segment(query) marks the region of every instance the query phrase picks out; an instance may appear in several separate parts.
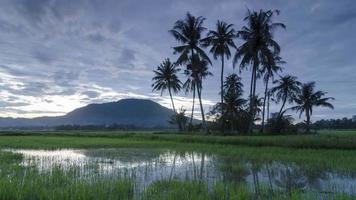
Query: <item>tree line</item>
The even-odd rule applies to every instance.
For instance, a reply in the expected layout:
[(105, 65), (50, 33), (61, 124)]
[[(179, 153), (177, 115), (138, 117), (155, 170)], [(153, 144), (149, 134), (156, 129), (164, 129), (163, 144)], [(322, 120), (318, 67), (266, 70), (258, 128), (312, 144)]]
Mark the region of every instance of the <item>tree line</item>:
[[(256, 11), (248, 10), (246, 15), (243, 19), (245, 25), (236, 31), (234, 25), (218, 20), (214, 29), (209, 31), (204, 25), (205, 18), (201, 16), (196, 17), (188, 12), (184, 18), (176, 21), (169, 32), (178, 44), (173, 47), (173, 54), (179, 57), (173, 63), (168, 57), (154, 70), (154, 74), (152, 87), (154, 91), (160, 91), (162, 96), (164, 91), (168, 90), (174, 112), (176, 113), (171, 120), (181, 130), (194, 129), (193, 119), (195, 100), (197, 95), (201, 113), (201, 125), (196, 128), (202, 128), (207, 132), (214, 127), (220, 131), (252, 133), (258, 120), (262, 123), (257, 127), (262, 134), (267, 129), (280, 133), (286, 125), (291, 124), (291, 116), (284, 114), (290, 110), (298, 112), (300, 116), (305, 113), (305, 131), (310, 132), (311, 117), (314, 107), (320, 106), (334, 108), (330, 101), (334, 98), (326, 96), (326, 92), (315, 90), (315, 82), (301, 83), (295, 76), (281, 74), (286, 63), (281, 57), (281, 48), (274, 36), (275, 31), (286, 28), (285, 24), (273, 20), (280, 14), (279, 10), (262, 10)], [(209, 55), (210, 53), (215, 60), (221, 61), (220, 84), (220, 101), (207, 114), (212, 120), (207, 121), (202, 102), (203, 81), (212, 74), (208, 69), (213, 65)], [(240, 74), (243, 70), (250, 70), (251, 75), (248, 99), (243, 98), (244, 91), (240, 76), (235, 73), (225, 76), (225, 62), (231, 59), (233, 68), (238, 68)], [(183, 108), (177, 111), (174, 104), (173, 94), (181, 92), (192, 93), (192, 107), (190, 119), (187, 119)], [(269, 118), (269, 106), (271, 101), (281, 104), (278, 114), (273, 120)], [(256, 93), (257, 80), (262, 78), (264, 85), (264, 94), (260, 98)], [(185, 77), (184, 81), (180, 80), (178, 75), (181, 71)], [(287, 108), (288, 104), (293, 106)]]

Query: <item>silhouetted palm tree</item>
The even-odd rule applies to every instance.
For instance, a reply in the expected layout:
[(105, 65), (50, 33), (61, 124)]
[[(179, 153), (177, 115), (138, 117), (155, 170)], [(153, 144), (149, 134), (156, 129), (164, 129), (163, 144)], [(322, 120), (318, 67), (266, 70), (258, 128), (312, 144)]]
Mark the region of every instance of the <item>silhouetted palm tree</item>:
[(252, 64), (252, 70), (250, 90), (250, 119), (249, 128), (248, 132), (252, 132), (252, 127), (254, 118), (253, 113), (254, 113), (253, 108), (253, 98), (255, 94), (257, 75), (258, 70), (260, 63), (264, 62), (264, 60), (272, 60), (274, 54), (279, 54), (280, 48), (277, 42), (273, 38), (273, 32), (276, 28), (280, 27), (285, 28), (285, 25), (281, 23), (273, 23), (272, 18), (274, 14), (279, 14), (278, 10), (273, 11), (271, 10), (264, 11), (263, 9), (258, 12), (248, 10), (248, 13), (244, 20), (247, 21), (247, 26), (243, 26), (241, 30), (237, 32), (239, 37), (244, 40), (244, 43), (238, 48), (233, 60), (234, 67), (241, 57), (240, 69), (245, 69), (248, 65)]
[(306, 132), (309, 133), (310, 131), (310, 118), (312, 114), (313, 110), (313, 107), (325, 107), (333, 109), (334, 108), (332, 104), (327, 101), (335, 99), (331, 97), (323, 97), (328, 93), (321, 91), (314, 91), (315, 89), (315, 82), (310, 82), (302, 85), (300, 93), (295, 97), (295, 102), (297, 105), (291, 108), (291, 109), (296, 111), (300, 113), (299, 117), (301, 117), (302, 113), (305, 113), (306, 117)]
[(178, 78), (177, 73), (181, 70), (179, 69), (178, 69), (174, 63), (170, 63), (172, 62), (167, 58), (158, 66), (156, 70), (153, 71), (155, 75), (152, 79), (154, 82), (152, 85), (154, 91), (161, 91), (161, 96), (165, 89), (169, 90), (169, 94), (171, 99), (172, 106), (175, 113), (176, 112), (172, 95), (172, 89), (174, 93), (178, 93), (180, 91), (182, 83), (181, 82)]
[(275, 74), (276, 74), (280, 71), (282, 71), (282, 67), (280, 65), (285, 63), (279, 55), (274, 55), (273, 59), (263, 63), (263, 67), (261, 70), (261, 74), (264, 74), (265, 89), (264, 94), (263, 104), (262, 117), (261, 132), (265, 131), (264, 130), (265, 118), (265, 110), (267, 98), (269, 96), (268, 91), (269, 80), (271, 79), (273, 80)]
[(221, 98), (221, 103), (223, 103), (224, 95), (223, 85), (224, 83), (224, 57), (226, 56), (227, 59), (229, 59), (231, 55), (230, 48), (236, 48), (235, 44), (233, 40), (237, 37), (235, 30), (232, 28), (233, 24), (228, 24), (222, 21), (218, 21), (216, 25), (216, 30), (213, 30), (209, 31), (207, 38), (203, 39), (203, 43), (205, 47), (207, 47), (211, 46), (210, 53), (212, 53), (214, 57), (214, 59), (216, 59), (220, 58), (221, 60), (221, 92), (220, 90)]
[(204, 128), (208, 128), (206, 127), (205, 116), (201, 98), (202, 88), (202, 80), (206, 78), (208, 76), (213, 74), (208, 70), (208, 61), (201, 59), (197, 54), (193, 54), (193, 56), (191, 56), (189, 60), (189, 64), (187, 64), (187, 68), (184, 72), (188, 77), (187, 82), (183, 85), (193, 84), (196, 89), (197, 92), (200, 105), (201, 112), (203, 124)]
[(225, 93), (224, 98), (225, 102), (221, 103), (221, 109), (223, 120), (227, 120), (230, 124), (230, 128), (232, 132), (236, 127), (237, 121), (237, 119), (239, 115), (243, 109), (246, 103), (246, 100), (242, 98), (243, 89), (243, 85), (241, 81), (241, 78), (236, 75), (238, 74), (232, 74), (225, 78), (226, 79), (224, 83), (224, 89)]
[(277, 84), (277, 85), (271, 89), (271, 92), (274, 93), (277, 102), (283, 102), (279, 112), (278, 114), (278, 118), (279, 120), (282, 116), (283, 109), (285, 106), (286, 102), (293, 103), (297, 94), (300, 92), (300, 88), (298, 87), (302, 84), (298, 81), (297, 82), (297, 77), (289, 75), (285, 75), (287, 76), (280, 76), (280, 80), (276, 80), (272, 83)]
[[(202, 37), (201, 39), (202, 33), (207, 29), (203, 25), (205, 18), (200, 16), (196, 17), (192, 15), (188, 12), (186, 15), (185, 19), (176, 21), (172, 30), (169, 31), (174, 38), (183, 45), (173, 47), (175, 54), (180, 54), (176, 62), (178, 64), (185, 64), (189, 63), (189, 57), (192, 57), (195, 53), (201, 57), (202, 59), (208, 61), (211, 65), (211, 62), (209, 58), (206, 54), (201, 47), (202, 41)], [(196, 87), (196, 83), (192, 83), (188, 88), (193, 91), (193, 101), (192, 112), (191, 117), (192, 115), (191, 121), (192, 123), (194, 108), (194, 103)]]

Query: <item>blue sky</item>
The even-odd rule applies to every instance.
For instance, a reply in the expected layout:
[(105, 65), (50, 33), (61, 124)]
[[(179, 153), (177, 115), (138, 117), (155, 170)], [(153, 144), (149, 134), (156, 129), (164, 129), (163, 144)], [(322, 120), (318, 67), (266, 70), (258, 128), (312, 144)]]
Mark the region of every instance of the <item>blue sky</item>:
[[(211, 30), (218, 19), (234, 24), (236, 29), (240, 29), (244, 24), (243, 18), (248, 9), (278, 9), (282, 12), (275, 20), (286, 24), (287, 29), (276, 32), (275, 36), (282, 48), (282, 57), (287, 62), (283, 74), (296, 75), (302, 82), (316, 81), (317, 88), (328, 92), (330, 96), (335, 97), (335, 110), (316, 109), (312, 119), (348, 117), (356, 114), (356, 61), (355, 57), (356, 43), (356, 2), (352, 0), (335, 1), (331, 0), (271, 0), (267, 1), (247, 0), (184, 0), (179, 1), (157, 0), (0, 0), (0, 117), (33, 117), (47, 115), (61, 115), (85, 104), (114, 101), (124, 98), (148, 98), (170, 107), (168, 96), (151, 92), (152, 71), (164, 58), (169, 57), (174, 60), (171, 47), (177, 44), (168, 32), (176, 20), (183, 18), (187, 11), (197, 16), (206, 17), (205, 26)], [(218, 100), (220, 62), (214, 61), (211, 71), (215, 74), (204, 82), (203, 100), (206, 111)], [(189, 109), (192, 95), (183, 93), (176, 97), (177, 107), (183, 106)], [(248, 92), (249, 71), (242, 71), (241, 76)], [(226, 75), (234, 72), (230, 59), (227, 63)], [(262, 94), (262, 81), (258, 81), (258, 93)], [(277, 111), (279, 106), (274, 104), (271, 111)], [(240, 46), (241, 40), (235, 42)]]

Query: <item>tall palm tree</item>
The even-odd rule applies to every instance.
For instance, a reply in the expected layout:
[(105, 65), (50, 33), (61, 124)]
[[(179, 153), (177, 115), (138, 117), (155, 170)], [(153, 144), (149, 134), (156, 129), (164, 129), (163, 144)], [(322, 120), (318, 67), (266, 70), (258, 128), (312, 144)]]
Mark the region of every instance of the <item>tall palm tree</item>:
[(283, 109), (285, 106), (286, 102), (291, 103), (295, 100), (295, 98), (300, 91), (299, 85), (300, 87), (301, 83), (297, 80), (297, 77), (289, 75), (285, 75), (287, 76), (280, 76), (280, 80), (276, 80), (272, 83), (277, 84), (277, 85), (271, 89), (271, 94), (272, 92), (275, 96), (277, 102), (281, 102), (282, 100), (282, 105), (278, 114), (278, 119), (282, 118)]
[(182, 84), (177, 75), (177, 73), (181, 70), (177, 68), (176, 64), (173, 63), (167, 58), (158, 66), (156, 70), (152, 71), (154, 72), (154, 77), (151, 79), (155, 82), (152, 84), (153, 90), (154, 91), (161, 91), (161, 95), (163, 94), (164, 90), (168, 89), (171, 100), (172, 106), (175, 113), (176, 111), (172, 95), (172, 89), (174, 93), (178, 93), (180, 91), (181, 87)]
[(194, 86), (196, 89), (198, 96), (201, 112), (203, 124), (204, 128), (208, 128), (206, 127), (205, 116), (201, 98), (202, 90), (202, 81), (208, 76), (212, 75), (212, 74), (208, 69), (208, 61), (205, 60), (200, 58), (197, 54), (192, 54), (194, 55), (190, 57), (189, 62), (185, 71), (184, 72), (187, 77), (188, 75), (187, 83), (186, 81), (184, 85), (190, 85), (194, 84)]
[[(202, 34), (206, 29), (203, 25), (204, 20), (206, 19), (201, 16), (197, 17), (192, 15), (188, 12), (183, 20), (179, 20), (175, 22), (173, 29), (168, 32), (182, 45), (174, 47), (174, 54), (180, 54), (176, 62), (176, 63), (180, 65), (189, 63), (190, 58), (188, 57), (192, 57), (195, 53), (201, 57), (202, 59), (208, 61), (211, 65), (211, 62), (209, 58), (201, 47), (202, 45)], [(197, 89), (196, 84), (197, 83), (193, 83), (190, 88), (193, 92), (193, 102), (191, 118), (191, 123), (193, 118), (194, 106), (195, 93)], [(203, 123), (205, 124), (205, 120)]]
[(222, 21), (217, 21), (216, 28), (216, 30), (212, 30), (208, 32), (207, 38), (203, 39), (203, 45), (206, 47), (211, 47), (210, 49), (210, 53), (212, 53), (214, 57), (214, 59), (216, 59), (220, 58), (221, 60), (221, 83), (220, 87), (221, 103), (223, 103), (224, 98), (224, 91), (223, 87), (224, 81), (224, 58), (225, 56), (228, 60), (231, 56), (231, 53), (230, 48), (236, 48), (234, 41), (234, 38), (238, 37), (237, 36), (235, 30), (231, 27), (233, 27), (233, 24), (227, 24), (226, 22)]
[(326, 97), (324, 96), (328, 93), (321, 91), (315, 91), (315, 82), (310, 82), (302, 85), (300, 93), (295, 97), (295, 102), (297, 105), (291, 108), (291, 109), (296, 111), (300, 113), (299, 118), (305, 111), (306, 119), (306, 132), (309, 133), (310, 131), (310, 118), (313, 112), (313, 107), (325, 107), (333, 109), (334, 108), (332, 104), (327, 101), (335, 99), (331, 97)]
[(262, 117), (261, 131), (263, 134), (264, 129), (265, 119), (265, 110), (266, 106), (267, 96), (269, 96), (268, 91), (268, 87), (270, 79), (274, 80), (274, 75), (278, 73), (280, 71), (282, 71), (282, 67), (280, 65), (285, 63), (279, 55), (274, 55), (273, 59), (263, 63), (263, 67), (261, 71), (261, 74), (264, 74), (265, 89), (264, 94), (263, 104)]
[(225, 91), (224, 96), (224, 101), (221, 105), (221, 110), (223, 118), (229, 121), (231, 131), (233, 131), (236, 127), (237, 118), (243, 109), (245, 104), (246, 104), (246, 100), (242, 98), (243, 90), (243, 85), (241, 81), (241, 78), (236, 74), (232, 74), (225, 78), (226, 79), (223, 86)]
[(238, 35), (244, 42), (241, 46), (237, 48), (233, 61), (234, 67), (240, 58), (240, 69), (245, 69), (248, 65), (252, 64), (252, 69), (250, 89), (250, 119), (249, 128), (248, 132), (252, 132), (253, 121), (254, 119), (253, 113), (254, 103), (254, 99), (256, 87), (257, 74), (260, 63), (266, 60), (272, 60), (274, 54), (278, 54), (280, 52), (280, 48), (279, 44), (275, 41), (273, 37), (273, 33), (275, 29), (280, 27), (285, 29), (285, 25), (282, 23), (276, 23), (272, 22), (272, 17), (279, 14), (279, 10), (266, 10), (268, 11), (260, 10), (259, 12), (255, 11), (251, 12), (249, 9), (247, 15), (243, 20), (247, 22), (247, 26), (243, 26), (239, 32), (238, 30)]

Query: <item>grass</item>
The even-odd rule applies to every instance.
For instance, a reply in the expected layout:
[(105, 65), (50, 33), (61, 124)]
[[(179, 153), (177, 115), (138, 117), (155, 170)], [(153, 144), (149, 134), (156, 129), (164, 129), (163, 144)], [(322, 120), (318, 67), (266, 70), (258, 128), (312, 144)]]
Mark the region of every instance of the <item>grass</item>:
[[(217, 136), (193, 134), (179, 134), (163, 132), (133, 132), (111, 131), (103, 132), (94, 131), (90, 132), (78, 131), (63, 131), (59, 132), (6, 132), (0, 133), (0, 138), (6, 138), (6, 136), (53, 136), (56, 140), (61, 141), (60, 137), (64, 136), (71, 137), (85, 136), (87, 138), (92, 137), (97, 138), (98, 142), (97, 144), (89, 144), (92, 145), (99, 146), (103, 138), (107, 138), (128, 139), (134, 141), (166, 141), (170, 142), (193, 143), (216, 144), (239, 145), (262, 147), (263, 146), (275, 147), (296, 148), (328, 149), (335, 149), (356, 150), (356, 133), (353, 131), (341, 131), (333, 133), (332, 132), (309, 135), (288, 135), (266, 136)], [(75, 147), (76, 146), (75, 142), (70, 143)], [(56, 141), (53, 145), (60, 145)], [(0, 140), (0, 146), (5, 146), (1, 142)]]

